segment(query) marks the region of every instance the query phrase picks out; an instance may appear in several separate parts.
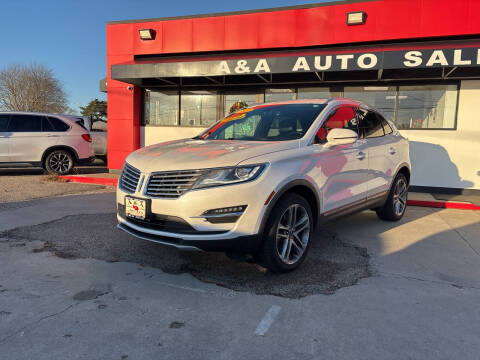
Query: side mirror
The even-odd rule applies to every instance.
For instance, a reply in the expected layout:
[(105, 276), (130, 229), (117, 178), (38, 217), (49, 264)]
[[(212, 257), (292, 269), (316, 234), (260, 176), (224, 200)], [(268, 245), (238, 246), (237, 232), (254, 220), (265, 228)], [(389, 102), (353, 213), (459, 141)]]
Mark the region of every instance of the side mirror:
[(327, 143), (330, 145), (337, 145), (350, 144), (356, 141), (358, 136), (356, 132), (352, 130), (348, 129), (340, 128), (333, 128), (335, 129), (331, 129), (327, 136)]

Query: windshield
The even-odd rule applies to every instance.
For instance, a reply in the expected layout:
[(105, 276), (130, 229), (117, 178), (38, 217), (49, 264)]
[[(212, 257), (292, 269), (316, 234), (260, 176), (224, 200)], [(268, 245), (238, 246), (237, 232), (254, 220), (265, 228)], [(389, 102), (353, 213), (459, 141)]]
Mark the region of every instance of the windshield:
[(301, 103), (297, 104), (271, 105), (267, 104), (241, 110), (233, 113), (218, 122), (197, 137), (197, 139), (222, 140), (272, 141), (282, 141), (298, 139), (302, 138), (321, 111), (325, 108), (326, 104)]

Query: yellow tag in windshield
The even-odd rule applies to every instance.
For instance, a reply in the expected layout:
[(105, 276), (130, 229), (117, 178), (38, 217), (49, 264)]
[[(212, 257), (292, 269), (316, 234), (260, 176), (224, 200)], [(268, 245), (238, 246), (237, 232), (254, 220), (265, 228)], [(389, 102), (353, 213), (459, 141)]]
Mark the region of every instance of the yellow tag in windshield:
[(221, 119), (221, 123), (225, 123), (234, 120), (236, 120), (244, 118), (246, 114), (247, 113), (255, 109), (251, 108), (246, 108), (248, 109), (243, 109), (233, 113), (228, 116), (222, 120)]

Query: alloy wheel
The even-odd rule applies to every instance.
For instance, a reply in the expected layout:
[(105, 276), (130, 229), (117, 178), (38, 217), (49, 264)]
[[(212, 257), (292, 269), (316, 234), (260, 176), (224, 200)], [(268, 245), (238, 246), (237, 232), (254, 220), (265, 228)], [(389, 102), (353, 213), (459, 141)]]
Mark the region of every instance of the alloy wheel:
[(63, 173), (67, 172), (70, 168), (71, 164), (71, 160), (69, 156), (67, 154), (59, 152), (52, 155), (49, 161), (49, 167), (55, 172), (60, 174)]
[(400, 179), (399, 179), (395, 185), (393, 196), (393, 207), (394, 211), (397, 216), (402, 216), (404, 211), (405, 211), (407, 200), (407, 196), (408, 188), (406, 183), (404, 179), (402, 178)]
[(284, 211), (277, 226), (276, 237), (276, 246), (279, 257), (286, 264), (294, 264), (301, 258), (304, 252), (307, 247), (310, 236), (310, 221), (307, 210), (302, 206), (298, 204), (292, 204)]

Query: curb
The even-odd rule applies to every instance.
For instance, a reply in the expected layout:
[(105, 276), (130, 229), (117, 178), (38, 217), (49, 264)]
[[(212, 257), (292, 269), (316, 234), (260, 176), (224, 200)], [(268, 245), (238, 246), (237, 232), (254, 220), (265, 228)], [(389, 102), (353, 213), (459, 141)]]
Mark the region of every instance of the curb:
[(95, 177), (75, 176), (71, 176), (65, 175), (67, 176), (59, 176), (59, 178), (67, 180), (70, 182), (80, 183), (91, 184), (103, 185), (112, 186), (117, 186), (118, 179), (114, 178), (99, 178)]
[(412, 200), (407, 200), (407, 204), (411, 206), (429, 207), (438, 208), (447, 208), (467, 210), (473, 210), (480, 211), (480, 206), (475, 205), (471, 203), (458, 202), (444, 201), (434, 201)]
[[(480, 206), (475, 205), (471, 203), (458, 202), (446, 201), (435, 201), (413, 200), (408, 200), (407, 204), (411, 206), (425, 207), (440, 208), (447, 208), (467, 210), (471, 210), (480, 211)], [(70, 176), (59, 176), (59, 178), (65, 179), (71, 182), (102, 185), (113, 186), (117, 186), (118, 179), (112, 178), (103, 178), (80, 176)]]

